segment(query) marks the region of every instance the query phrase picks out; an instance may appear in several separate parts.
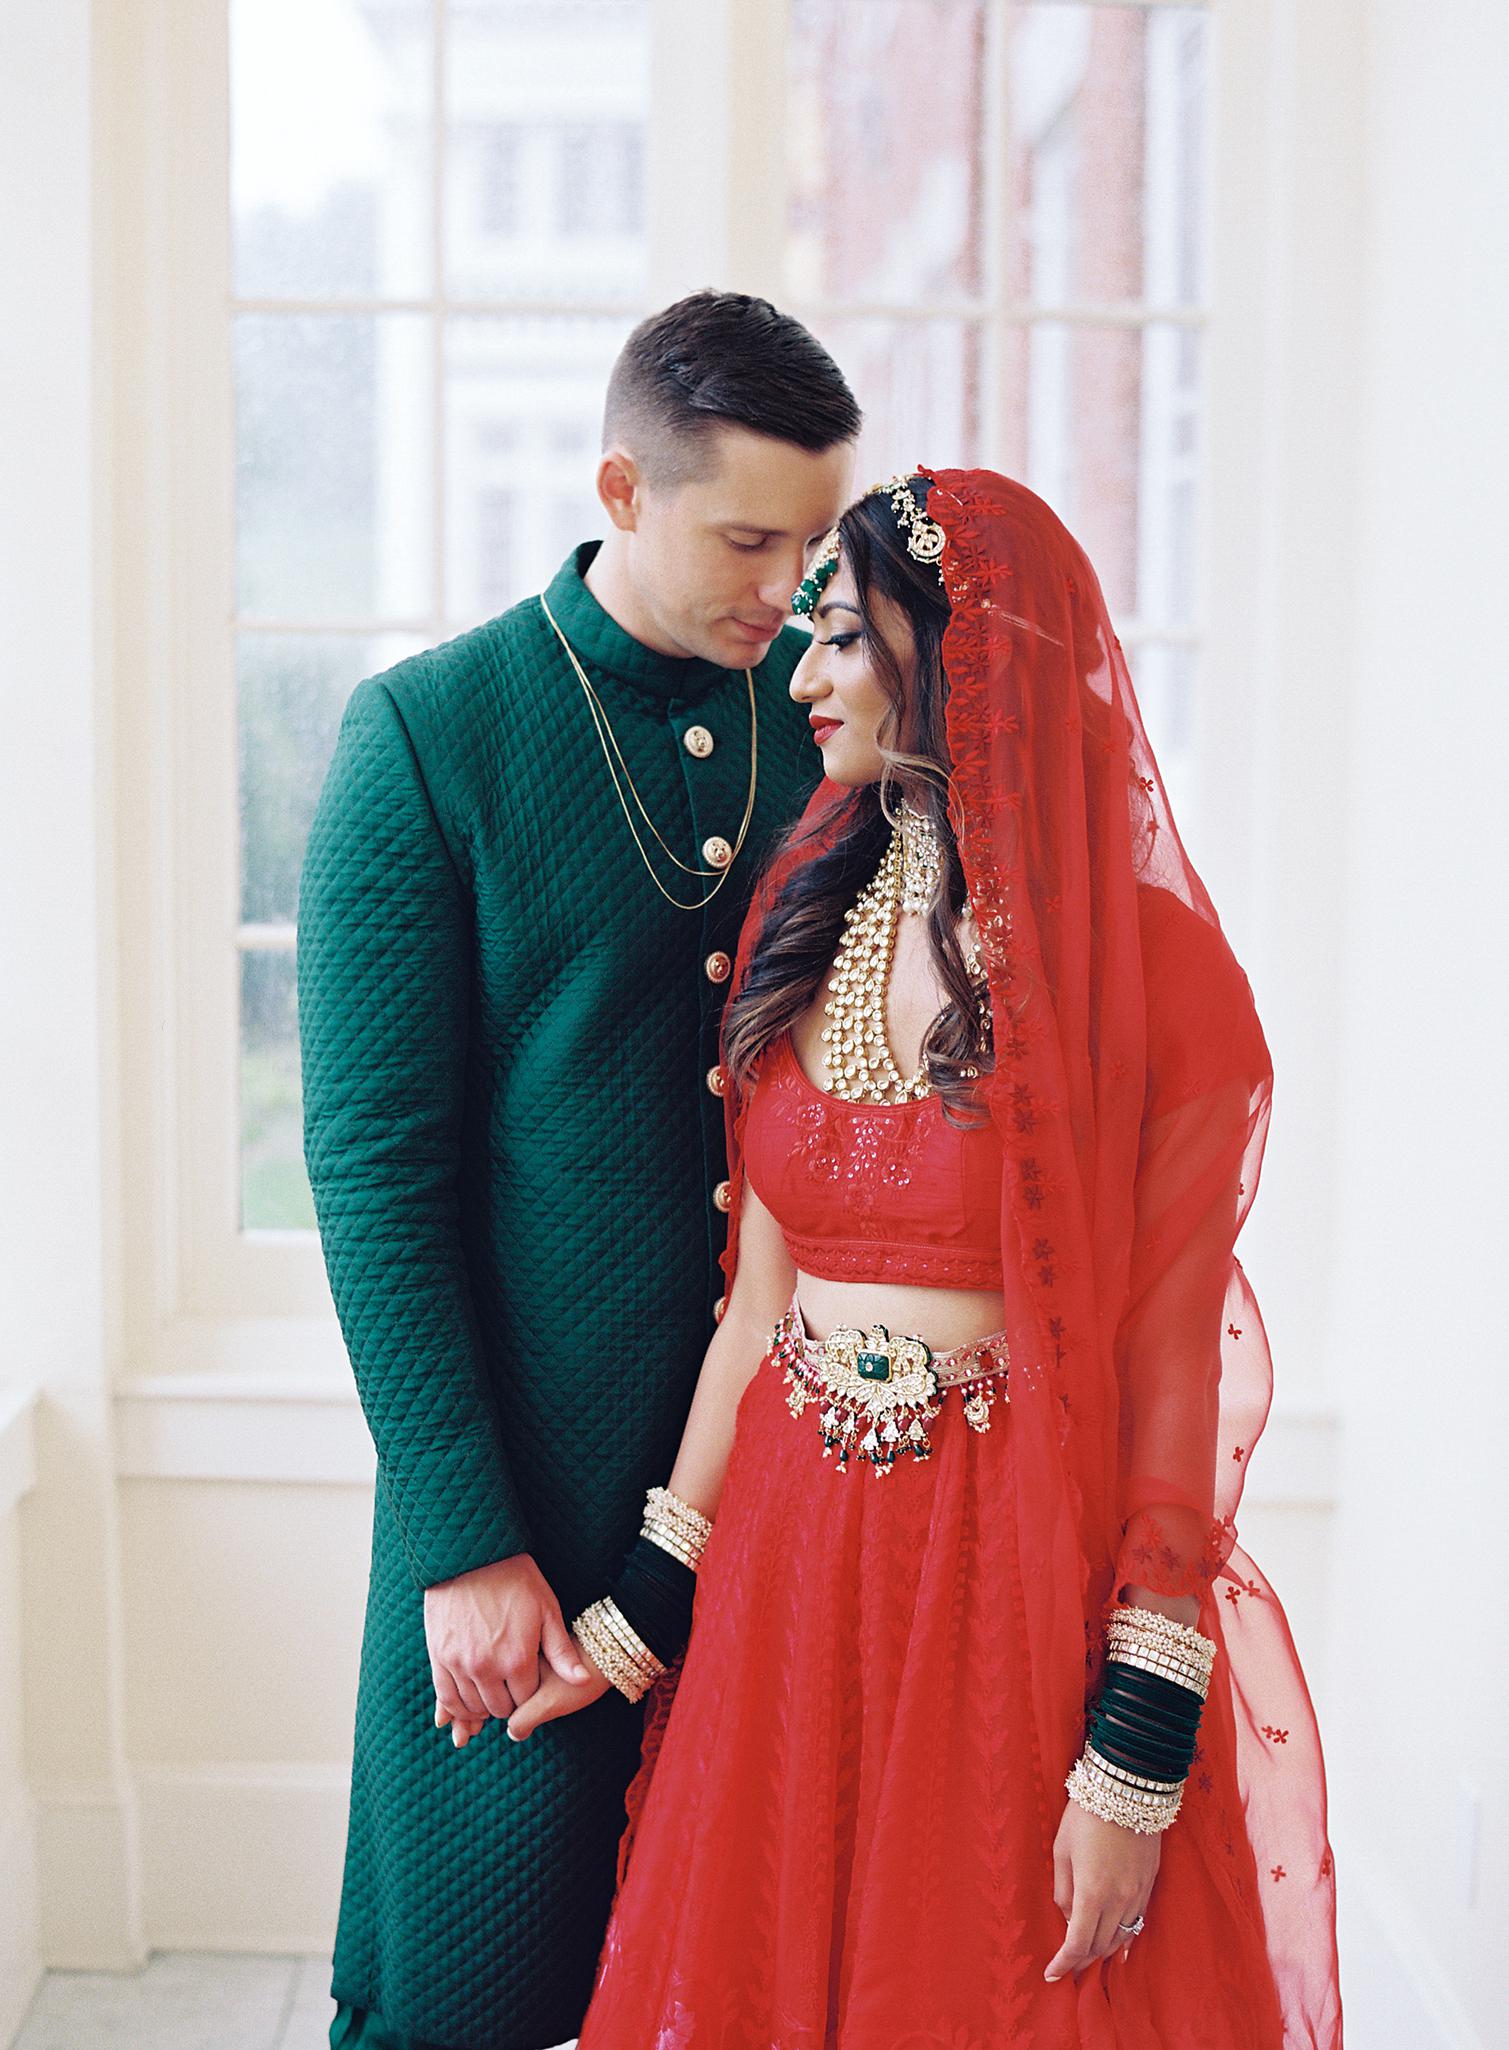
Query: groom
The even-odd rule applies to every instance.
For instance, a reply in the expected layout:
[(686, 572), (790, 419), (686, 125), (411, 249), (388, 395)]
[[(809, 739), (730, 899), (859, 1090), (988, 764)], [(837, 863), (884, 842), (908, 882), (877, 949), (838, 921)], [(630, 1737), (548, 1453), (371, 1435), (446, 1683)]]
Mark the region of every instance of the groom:
[[(356, 686), (313, 823), (301, 883), (297, 948), (306, 1156), (332, 1291), (378, 1462), (343, 1890), (334, 1960), (332, 2045), (363, 2050), (546, 2050), (577, 2033), (608, 1918), (625, 1789), (638, 1761), (642, 1711), (616, 1692), (514, 1746), (502, 1723), (550, 1668), (580, 1678), (569, 1622), (610, 1583), (637, 1532), (646, 1488), (669, 1475), (717, 1305), (726, 1185), (717, 1028), (740, 923), (762, 855), (814, 788), (821, 766), (787, 682), (806, 641), (783, 623), (808, 550), (848, 502), (859, 412), (842, 374), (810, 333), (762, 299), (703, 291), (642, 322), (610, 375), (598, 485), (609, 536), (576, 548), (540, 597)], [(487, 1718), (470, 1742), (446, 1725)]]

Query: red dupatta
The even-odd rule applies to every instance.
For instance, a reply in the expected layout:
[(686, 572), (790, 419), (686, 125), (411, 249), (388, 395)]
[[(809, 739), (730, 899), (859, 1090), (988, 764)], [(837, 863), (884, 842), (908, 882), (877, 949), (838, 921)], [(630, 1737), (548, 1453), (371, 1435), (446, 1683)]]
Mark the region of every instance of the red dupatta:
[[(1045, 503), (1022, 485), (989, 471), (933, 471), (927, 510), (947, 536), (941, 569), (953, 612), (944, 643), (953, 817), (989, 980), (997, 1058), (986, 1096), (1007, 1156), (1000, 1230), (1026, 1286), (1006, 1293), (1012, 1359), (1009, 1428), (1018, 1435), (1016, 1518), (1026, 1594), (1031, 1683), (1041, 1756), (1060, 1783), (1083, 1744), (1085, 1707), (1099, 1690), (1105, 1605), (1129, 1584), (1200, 1598), (1199, 1626), (1219, 1647), (1189, 1789), (1174, 1830), (1270, 1967), (1284, 2046), (1340, 2046), (1333, 1859), (1327, 1838), (1324, 1770), (1313, 1706), (1281, 1605), (1236, 1536), (1236, 1507), (1271, 1401), (1272, 1369), (1261, 1318), (1233, 1246), (1256, 1192), (1270, 1109), (1272, 1067), (1249, 987), (1179, 838), (1097, 577), (1085, 554)], [(769, 872), (744, 925), (732, 987), (739, 987), (780, 886), (826, 840), (839, 792), (825, 782)], [(726, 1100), (732, 1197), (724, 1272), (735, 1275), (746, 1097)], [(653, 1703), (645, 1770), (675, 1682)]]

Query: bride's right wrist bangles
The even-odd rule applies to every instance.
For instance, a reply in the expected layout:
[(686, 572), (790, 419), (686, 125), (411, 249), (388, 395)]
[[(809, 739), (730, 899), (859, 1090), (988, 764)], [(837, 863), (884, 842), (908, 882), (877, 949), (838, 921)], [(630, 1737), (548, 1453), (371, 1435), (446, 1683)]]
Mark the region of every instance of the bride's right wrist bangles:
[(609, 1594), (584, 1609), (570, 1627), (581, 1646), (609, 1682), (631, 1701), (638, 1701), (652, 1683), (682, 1653), (690, 1637), (697, 1568), (712, 1525), (710, 1519), (665, 1487), (650, 1487), (639, 1536)]
[(1215, 1640), (1152, 1609), (1115, 1602), (1107, 1611), (1107, 1653), (1103, 1686), (1090, 1719), (1085, 1748), (1064, 1783), (1071, 1797), (1089, 1813), (1145, 1834), (1167, 1829), (1179, 1812), (1216, 1650)]

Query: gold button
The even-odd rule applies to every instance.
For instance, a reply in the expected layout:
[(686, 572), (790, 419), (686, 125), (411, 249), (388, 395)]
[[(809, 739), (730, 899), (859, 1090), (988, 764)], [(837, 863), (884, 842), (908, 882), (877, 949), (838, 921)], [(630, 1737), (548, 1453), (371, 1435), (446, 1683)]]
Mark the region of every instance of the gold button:
[(708, 980), (716, 984), (720, 984), (727, 980), (731, 972), (732, 964), (730, 956), (725, 952), (719, 950), (707, 955), (704, 965), (704, 971)]
[(714, 738), (708, 729), (700, 725), (693, 725), (683, 734), (683, 744), (689, 754), (700, 760), (705, 759), (713, 752), (715, 744)]
[(731, 1201), (731, 1181), (723, 1180), (716, 1185), (713, 1191), (713, 1201), (716, 1208), (722, 1212), (726, 1212), (730, 1209)]
[(722, 1064), (717, 1064), (708, 1070), (705, 1078), (708, 1091), (718, 1097), (722, 1097), (725, 1092), (727, 1079)]
[(701, 849), (704, 860), (714, 867), (719, 869), (726, 868), (733, 859), (733, 848), (726, 838), (715, 834), (703, 842)]
[(720, 1296), (715, 1303), (713, 1313), (716, 1322), (721, 1322), (725, 1314), (727, 1306), (727, 1294)]

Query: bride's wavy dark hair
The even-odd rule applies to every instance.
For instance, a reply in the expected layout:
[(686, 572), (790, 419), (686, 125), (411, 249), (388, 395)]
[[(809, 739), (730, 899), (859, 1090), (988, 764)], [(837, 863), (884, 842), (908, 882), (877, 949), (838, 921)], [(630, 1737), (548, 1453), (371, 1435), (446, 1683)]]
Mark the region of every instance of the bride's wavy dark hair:
[[(902, 800), (934, 821), (942, 851), (943, 885), (929, 917), (930, 948), (948, 999), (925, 1034), (922, 1051), (929, 1079), (953, 1123), (977, 1123), (984, 1114), (974, 1079), (994, 1065), (989, 1036), (979, 1031), (976, 997), (954, 929), (967, 887), (947, 808), (951, 760), (944, 726), (947, 685), (941, 650), (951, 610), (934, 565), (917, 562), (908, 552), (887, 494), (871, 494), (847, 510), (839, 522), (840, 551), (854, 578), (864, 645), (892, 703), (878, 735), (885, 764), (880, 782), (852, 789), (823, 823), (830, 845), (795, 867), (772, 906), (746, 977), (724, 1013), (724, 1058), (736, 1085), (746, 1087), (761, 1053), (812, 1003), (832, 962), (847, 911), (879, 866)], [(910, 687), (875, 617), (876, 600), (889, 599), (904, 611), (912, 631), (916, 660)], [(797, 843), (800, 831), (793, 826), (772, 852), (772, 861)], [(929, 480), (912, 478), (913, 496), (924, 505)]]

